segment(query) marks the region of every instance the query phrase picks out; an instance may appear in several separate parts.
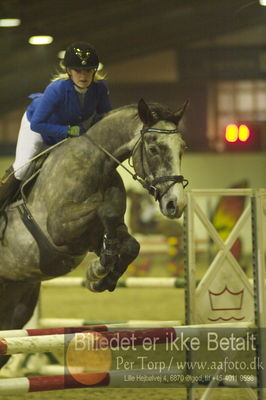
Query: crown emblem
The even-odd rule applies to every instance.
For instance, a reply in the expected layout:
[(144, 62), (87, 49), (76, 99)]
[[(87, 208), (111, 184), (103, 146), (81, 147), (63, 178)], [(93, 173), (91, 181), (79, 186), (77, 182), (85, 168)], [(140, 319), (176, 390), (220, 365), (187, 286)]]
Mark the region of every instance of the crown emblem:
[(241, 310), (242, 308), (243, 303), (244, 289), (241, 290), (237, 292), (232, 292), (234, 291), (229, 290), (227, 286), (225, 286), (225, 287), (222, 291), (218, 292), (213, 292), (210, 290), (208, 290), (209, 294), (209, 298), (212, 312), (213, 311), (222, 311), (237, 310)]
[(78, 56), (81, 61), (81, 64), (85, 66), (86, 64), (87, 66), (88, 59), (91, 53), (87, 50), (88, 51), (82, 51), (81, 49), (77, 48), (75, 48), (74, 51), (75, 51), (75, 55)]

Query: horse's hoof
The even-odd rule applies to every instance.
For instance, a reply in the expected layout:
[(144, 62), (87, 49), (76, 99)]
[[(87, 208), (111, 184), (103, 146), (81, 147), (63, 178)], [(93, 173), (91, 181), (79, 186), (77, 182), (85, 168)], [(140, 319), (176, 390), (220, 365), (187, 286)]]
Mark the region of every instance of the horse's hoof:
[(111, 270), (117, 262), (118, 260), (118, 255), (116, 254), (112, 255), (108, 255), (104, 253), (102, 253), (99, 259), (100, 261), (100, 265), (104, 266), (107, 271)]
[(108, 290), (109, 292), (113, 292), (115, 289), (117, 284), (117, 280), (112, 279), (111, 277), (108, 276), (104, 279), (105, 283), (106, 290)]
[(96, 293), (97, 292), (99, 293), (105, 291), (107, 289), (106, 285), (102, 284), (104, 283), (100, 281), (96, 282), (88, 282), (86, 283), (86, 287), (92, 292)]
[(110, 292), (113, 292), (114, 291), (116, 287), (116, 283), (112, 283), (114, 284), (110, 284), (108, 288), (109, 293)]
[(96, 260), (91, 261), (87, 270), (87, 272), (86, 276), (88, 281), (90, 282), (94, 282), (105, 277), (107, 273), (105, 267), (103, 267), (99, 261), (99, 259), (94, 259)]

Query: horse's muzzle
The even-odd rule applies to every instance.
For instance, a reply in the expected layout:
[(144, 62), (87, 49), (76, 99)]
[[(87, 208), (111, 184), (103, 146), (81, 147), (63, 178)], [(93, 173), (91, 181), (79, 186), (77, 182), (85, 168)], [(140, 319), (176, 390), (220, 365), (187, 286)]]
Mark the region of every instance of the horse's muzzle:
[(170, 219), (174, 219), (179, 218), (182, 216), (184, 209), (186, 205), (185, 199), (182, 201), (178, 200), (177, 196), (165, 196), (159, 201), (161, 211), (164, 216)]

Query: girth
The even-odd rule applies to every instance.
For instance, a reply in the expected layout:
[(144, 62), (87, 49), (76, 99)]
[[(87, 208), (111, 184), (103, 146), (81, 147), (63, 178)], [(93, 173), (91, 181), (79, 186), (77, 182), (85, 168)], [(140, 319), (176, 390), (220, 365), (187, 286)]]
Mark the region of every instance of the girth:
[(32, 235), (38, 245), (39, 251), (39, 256), (40, 260), (39, 263), (39, 267), (42, 273), (46, 275), (54, 277), (63, 275), (71, 271), (75, 267), (76, 263), (77, 257), (67, 254), (61, 252), (56, 249), (50, 242), (33, 217), (31, 213), (24, 202), (17, 206), (22, 220), (25, 226)]
[(22, 185), (21, 189), (21, 193), (22, 199), (16, 206), (20, 214), (22, 221), (35, 240), (38, 246), (39, 250), (39, 267), (42, 273), (48, 276), (54, 277), (63, 275), (71, 271), (76, 265), (78, 256), (82, 260), (85, 255), (71, 255), (64, 252), (59, 251), (49, 240), (36, 221), (33, 216), (26, 204), (26, 200), (24, 192), (24, 188), (30, 181), (36, 177), (40, 170), (38, 170), (31, 178)]

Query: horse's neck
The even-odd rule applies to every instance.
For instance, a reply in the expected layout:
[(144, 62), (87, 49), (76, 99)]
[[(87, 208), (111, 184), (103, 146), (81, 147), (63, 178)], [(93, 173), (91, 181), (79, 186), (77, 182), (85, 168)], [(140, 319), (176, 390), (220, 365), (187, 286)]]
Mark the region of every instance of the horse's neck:
[(136, 111), (134, 108), (127, 110), (114, 111), (97, 124), (89, 131), (89, 135), (99, 144), (105, 149), (121, 161), (124, 161), (130, 154), (135, 144), (142, 125), (140, 121), (136, 116)]

